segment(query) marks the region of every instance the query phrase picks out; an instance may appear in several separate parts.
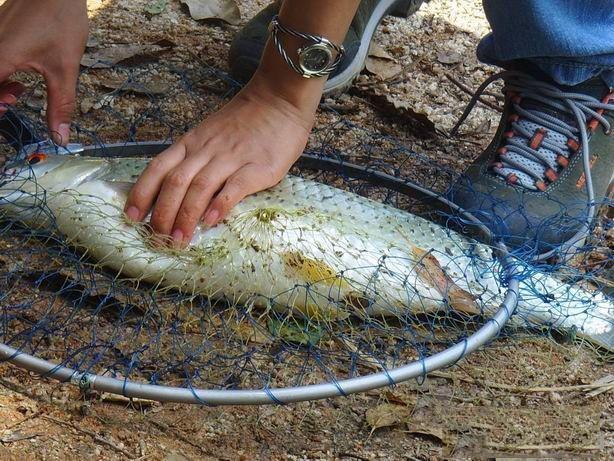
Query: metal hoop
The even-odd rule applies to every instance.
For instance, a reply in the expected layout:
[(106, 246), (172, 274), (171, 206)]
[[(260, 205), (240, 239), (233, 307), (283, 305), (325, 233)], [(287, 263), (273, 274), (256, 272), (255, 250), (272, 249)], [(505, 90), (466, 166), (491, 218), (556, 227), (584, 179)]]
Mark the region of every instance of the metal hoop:
[[(5, 344), (0, 344), (0, 360), (9, 362), (24, 369), (87, 389), (112, 393), (134, 398), (141, 398), (167, 402), (215, 405), (239, 405), (282, 404), (333, 397), (371, 390), (400, 383), (416, 377), (423, 377), (429, 372), (452, 365), (491, 340), (497, 335), (515, 310), (518, 300), (519, 280), (517, 274), (518, 265), (510, 256), (504, 243), (495, 243), (497, 256), (501, 261), (509, 285), (500, 308), (484, 325), (473, 334), (441, 352), (396, 368), (365, 376), (328, 383), (286, 388), (269, 388), (253, 390), (218, 390), (185, 388), (147, 384), (77, 371), (19, 351)], [(431, 201), (436, 200), (440, 206), (461, 214), (489, 238), (492, 234), (479, 220), (448, 200), (417, 184), (360, 166), (329, 158), (304, 153), (300, 160), (303, 168), (330, 171), (342, 171), (349, 176), (383, 185), (406, 195)], [(115, 145), (84, 147), (80, 155), (124, 157), (138, 155), (143, 156), (155, 155), (168, 147), (167, 143), (128, 143)]]

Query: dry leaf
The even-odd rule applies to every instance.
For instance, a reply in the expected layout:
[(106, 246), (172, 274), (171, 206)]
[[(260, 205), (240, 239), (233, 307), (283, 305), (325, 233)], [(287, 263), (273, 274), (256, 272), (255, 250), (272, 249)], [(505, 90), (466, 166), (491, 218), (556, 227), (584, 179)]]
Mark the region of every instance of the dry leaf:
[(89, 113), (96, 103), (96, 100), (93, 98), (84, 97), (86, 98), (81, 99), (80, 104), (80, 110), (82, 114), (86, 114)]
[(407, 121), (409, 126), (416, 135), (423, 137), (432, 137), (436, 132), (435, 124), (430, 120), (426, 114), (415, 111), (406, 100), (399, 99), (398, 95), (391, 94), (389, 91), (376, 88), (368, 88), (362, 91), (359, 87), (355, 87), (355, 91), (361, 96), (368, 98), (373, 105), (385, 115), (394, 117), (399, 119), (399, 122)]
[(438, 61), (444, 64), (456, 64), (462, 61), (462, 55), (457, 52), (453, 51), (443, 51), (439, 53), (438, 52), (437, 59)]
[(103, 392), (100, 397), (100, 400), (104, 402), (116, 404), (137, 404), (142, 407), (146, 407), (157, 406), (160, 402), (153, 400), (145, 399), (133, 397), (128, 397), (118, 394)]
[(25, 440), (31, 439), (39, 436), (41, 434), (37, 433), (27, 434), (18, 430), (13, 432), (9, 432), (5, 431), (0, 437), (0, 441), (3, 444), (8, 444)]
[(368, 53), (368, 56), (371, 57), (378, 58), (390, 61), (394, 61), (394, 58), (388, 53), (379, 45), (375, 42), (371, 42)]
[(163, 52), (167, 51), (170, 47), (166, 41), (152, 44), (122, 44), (106, 48), (90, 53), (85, 54), (81, 61), (81, 66), (92, 68), (110, 68), (119, 63), (141, 61), (153, 58)]
[(441, 443), (447, 444), (447, 440), (448, 438), (442, 429), (438, 427), (433, 427), (418, 423), (407, 423), (407, 432), (413, 434), (417, 434), (426, 436), (438, 439)]
[(402, 66), (394, 62), (381, 59), (377, 58), (368, 57), (366, 61), (366, 67), (367, 71), (377, 76), (383, 80), (387, 80), (399, 74), (402, 70)]
[(398, 395), (388, 389), (384, 394), (387, 401), (394, 404), (414, 407), (416, 403), (417, 399), (415, 394), (405, 395)]
[(594, 397), (602, 393), (614, 391), (614, 374), (609, 374), (592, 383), (592, 384), (601, 386), (586, 392), (586, 397)]
[(398, 425), (406, 421), (411, 416), (412, 409), (404, 405), (398, 405), (386, 403), (367, 410), (366, 415), (366, 421), (373, 431), (379, 428)]
[(369, 53), (365, 65), (367, 71), (379, 77), (380, 79), (385, 80), (389, 79), (399, 74), (402, 70), (402, 66), (395, 62), (394, 58), (378, 45), (374, 43), (372, 43), (369, 49)]
[(196, 20), (219, 19), (234, 25), (238, 24), (241, 18), (239, 9), (236, 0), (180, 0), (188, 7), (191, 17)]
[(169, 90), (169, 86), (162, 80), (153, 78), (147, 82), (138, 82), (121, 78), (110, 78), (100, 82), (105, 88), (138, 94), (150, 95), (166, 94)]

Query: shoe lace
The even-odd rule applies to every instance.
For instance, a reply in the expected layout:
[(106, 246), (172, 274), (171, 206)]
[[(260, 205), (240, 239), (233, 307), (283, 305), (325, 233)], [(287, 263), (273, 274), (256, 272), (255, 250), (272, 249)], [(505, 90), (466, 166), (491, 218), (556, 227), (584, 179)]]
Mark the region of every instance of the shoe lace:
[[(562, 170), (568, 166), (573, 155), (580, 154), (583, 164), (588, 211), (586, 225), (591, 223), (595, 214), (595, 201), (591, 173), (589, 142), (590, 135), (602, 126), (607, 134), (614, 135), (614, 128), (608, 119), (604, 117), (605, 111), (614, 110), (614, 90), (601, 100), (586, 94), (564, 91), (557, 87), (517, 71), (503, 71), (488, 78), (476, 91), (459, 120), (450, 133), (453, 137), (472, 110), (487, 87), (495, 81), (501, 79), (505, 81), (504, 91), (509, 99), (512, 106), (507, 129), (504, 133), (505, 143), (497, 149), (498, 157), (491, 165), (491, 172), (507, 182), (532, 191), (544, 191), (559, 178)], [(556, 117), (547, 112), (550, 109), (561, 116)], [(529, 104), (521, 105), (523, 100), (531, 100)]]
[[(572, 156), (581, 150), (584, 159), (590, 162), (590, 153), (588, 149), (588, 138), (601, 124), (607, 133), (611, 133), (613, 129), (610, 122), (603, 115), (606, 110), (614, 110), (614, 91), (601, 101), (589, 95), (564, 91), (550, 84), (537, 80), (530, 76), (519, 72), (505, 71), (490, 77), (479, 87), (456, 126), (452, 129), (452, 135), (456, 133), (475, 105), (481, 95), (490, 84), (499, 79), (505, 79), (504, 91), (511, 100), (512, 112), (508, 119), (508, 129), (504, 132), (505, 144), (497, 150), (498, 158), (491, 165), (493, 173), (510, 183), (532, 190), (544, 191), (549, 183), (555, 182), (563, 169), (567, 167)], [(569, 115), (571, 120), (563, 120), (544, 111), (548, 108)], [(536, 107), (527, 108), (520, 105), (526, 98), (538, 103)], [(590, 173), (590, 167), (585, 164), (585, 173)]]

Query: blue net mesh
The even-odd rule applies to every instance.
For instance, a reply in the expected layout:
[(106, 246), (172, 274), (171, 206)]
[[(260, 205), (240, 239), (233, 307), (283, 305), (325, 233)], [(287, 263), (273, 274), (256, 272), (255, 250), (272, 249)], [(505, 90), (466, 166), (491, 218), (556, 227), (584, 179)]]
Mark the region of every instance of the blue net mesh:
[[(316, 221), (284, 215), (297, 207), (254, 205), (243, 213), (267, 211), (273, 215), (249, 215), (257, 221), (284, 223), (284, 232), (273, 234), (290, 242), (281, 260), (295, 270), (296, 283), (288, 289), (271, 290), (268, 283), (288, 275), (274, 263), (253, 268), (253, 275), (238, 274), (236, 288), (209, 280), (225, 261), (202, 256), (200, 283), (187, 269), (198, 254), (158, 253), (142, 243), (147, 237), (144, 225), (132, 235), (142, 251), (183, 263), (147, 274), (126, 270), (122, 273), (76, 235), (68, 235), (64, 219), (81, 200), (99, 210), (86, 216), (84, 227), (112, 234), (113, 212), (103, 206), (94, 191), (48, 192), (35, 172), (38, 166), (16, 161), (15, 146), (4, 145), (5, 168), (0, 176), (0, 329), (3, 345), (84, 373), (190, 389), (264, 389), (326, 383), (383, 372), (431, 356), (465, 340), (488, 322), (502, 303), (509, 280), (494, 244), (468, 217), (422, 191), (444, 195), (461, 174), (436, 160), (412, 151), (393, 138), (357, 126), (331, 110), (313, 134), (305, 156), (290, 173), (304, 186), (280, 186), (298, 202), (344, 191), (354, 193), (333, 198), (344, 203), (322, 219), (336, 219), (338, 234), (319, 233)], [(80, 83), (80, 107), (71, 141), (93, 148), (80, 156), (146, 157), (161, 149), (147, 142), (170, 142), (206, 116), (238, 89), (224, 73), (204, 64), (194, 67), (143, 64), (84, 70)], [(514, 259), (521, 290), (520, 307), (503, 334), (551, 334), (560, 340), (582, 340), (608, 354), (612, 349), (611, 258), (611, 222), (605, 202), (587, 240), (579, 244), (573, 259), (531, 264)], [(45, 133), (41, 120), (42, 85), (33, 85), (15, 112), (36, 132)], [(376, 250), (358, 251), (351, 262), (334, 252), (349, 252), (347, 236), (366, 235)], [(172, 270), (182, 270), (193, 286), (165, 282)], [(247, 260), (259, 251), (253, 246), (226, 249)], [(308, 226), (304, 244), (287, 227), (297, 223)], [(122, 178), (135, 164), (119, 159), (113, 166)], [(237, 231), (243, 235), (252, 231), (245, 223)], [(254, 278), (260, 290), (243, 285)], [(326, 247), (312, 250), (317, 238)], [(118, 246), (131, 247), (118, 235)], [(57, 205), (56, 197), (73, 197)], [(144, 143), (140, 148), (127, 144), (136, 141)], [(505, 239), (522, 236), (497, 235)], [(94, 82), (104, 82), (102, 91)], [(337, 189), (320, 188), (325, 183)], [(108, 147), (117, 142), (125, 147)]]

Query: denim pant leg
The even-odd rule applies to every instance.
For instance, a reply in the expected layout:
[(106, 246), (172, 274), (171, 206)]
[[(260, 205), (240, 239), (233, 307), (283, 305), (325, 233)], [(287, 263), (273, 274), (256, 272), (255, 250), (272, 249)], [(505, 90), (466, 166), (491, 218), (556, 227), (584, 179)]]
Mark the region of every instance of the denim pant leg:
[(492, 30), (479, 44), (477, 54), (482, 62), (493, 64), (506, 68), (526, 71), (537, 70), (542, 72), (558, 83), (564, 85), (574, 85), (599, 75), (610, 87), (614, 89), (614, 0), (483, 0), (484, 9)]

